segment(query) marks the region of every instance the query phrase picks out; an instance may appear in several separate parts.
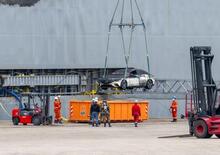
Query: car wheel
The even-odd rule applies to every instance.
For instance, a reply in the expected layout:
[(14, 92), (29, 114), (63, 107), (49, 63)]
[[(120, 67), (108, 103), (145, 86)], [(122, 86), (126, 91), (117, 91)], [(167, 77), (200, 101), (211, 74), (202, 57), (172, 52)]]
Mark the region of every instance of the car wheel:
[(153, 85), (153, 80), (151, 79), (149, 79), (146, 84), (146, 89), (151, 89), (152, 88), (154, 84)]
[(198, 120), (194, 122), (194, 135), (198, 138), (210, 138), (212, 135), (208, 133), (208, 128), (206, 123), (202, 120)]
[(33, 125), (38, 126), (41, 124), (41, 117), (39, 116), (34, 116), (32, 119), (32, 121)]
[(19, 123), (19, 118), (15, 117), (16, 118), (13, 118), (12, 122), (13, 120), (13, 125), (18, 125)]
[(124, 78), (121, 82), (121, 87), (123, 90), (127, 89), (127, 82)]

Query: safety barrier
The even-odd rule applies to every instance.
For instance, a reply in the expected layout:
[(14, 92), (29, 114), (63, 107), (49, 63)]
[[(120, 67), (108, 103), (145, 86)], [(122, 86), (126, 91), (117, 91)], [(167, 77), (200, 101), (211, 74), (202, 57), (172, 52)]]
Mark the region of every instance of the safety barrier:
[[(110, 107), (110, 117), (111, 121), (123, 122), (127, 121), (131, 121), (133, 120), (132, 113), (132, 107), (134, 103), (134, 101), (115, 100), (110, 100), (112, 101), (108, 101), (108, 103)], [(90, 119), (90, 109), (91, 101), (87, 100), (82, 101), (78, 100), (71, 100), (69, 106), (69, 121), (76, 122), (88, 122)], [(140, 105), (141, 111), (141, 115), (140, 119), (141, 121), (148, 120), (149, 118), (149, 112), (148, 101), (144, 100), (145, 101), (139, 101), (138, 104)], [(101, 103), (100, 101), (99, 104)]]

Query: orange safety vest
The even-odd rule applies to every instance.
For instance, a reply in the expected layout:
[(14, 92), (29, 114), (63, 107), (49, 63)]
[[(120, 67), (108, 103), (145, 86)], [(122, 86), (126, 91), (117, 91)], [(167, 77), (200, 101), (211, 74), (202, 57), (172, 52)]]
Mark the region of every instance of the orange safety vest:
[(172, 101), (170, 108), (172, 112), (172, 117), (175, 118), (177, 117), (177, 113), (178, 103), (175, 99), (174, 101)]
[(178, 103), (175, 99), (174, 102), (173, 100), (170, 108), (177, 108), (178, 107)]
[(61, 102), (59, 101), (54, 101), (54, 112), (59, 112), (61, 109)]

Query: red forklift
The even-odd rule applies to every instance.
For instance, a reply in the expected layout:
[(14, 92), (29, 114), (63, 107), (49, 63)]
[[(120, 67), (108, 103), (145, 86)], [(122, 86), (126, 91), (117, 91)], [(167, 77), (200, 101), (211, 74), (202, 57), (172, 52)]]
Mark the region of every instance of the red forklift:
[(191, 62), (192, 80), (193, 92), (192, 90), (193, 103), (194, 107), (193, 111), (189, 112), (188, 116), (189, 126), (189, 131), (191, 135), (195, 135), (198, 138), (209, 138), (213, 136), (214, 135), (220, 138), (220, 89), (217, 89), (217, 87), (212, 77), (212, 72), (211, 67), (214, 56), (214, 55), (211, 54), (211, 47), (204, 46), (201, 46), (197, 47), (191, 47), (190, 50)]
[[(26, 94), (21, 96), (25, 97), (26, 96), (28, 98), (28, 102), (26, 103), (19, 102), (19, 107), (14, 108), (12, 111), (12, 121), (14, 125), (19, 125), (19, 123), (24, 125), (31, 124), (38, 126), (42, 124), (45, 125), (51, 125), (52, 123), (52, 116), (49, 116), (49, 111), (50, 95), (48, 94), (37, 94), (31, 93), (33, 94)], [(37, 105), (39, 104), (35, 102), (35, 98), (37, 97), (39, 102), (40, 102), (40, 105)]]

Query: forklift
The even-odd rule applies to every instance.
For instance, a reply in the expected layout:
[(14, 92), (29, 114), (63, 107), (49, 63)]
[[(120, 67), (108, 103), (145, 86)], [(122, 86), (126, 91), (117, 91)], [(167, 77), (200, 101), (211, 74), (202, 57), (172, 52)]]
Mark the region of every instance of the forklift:
[(211, 54), (211, 47), (205, 46), (198, 46), (194, 47), (191, 47), (190, 50), (191, 63), (192, 81), (193, 90), (192, 91), (194, 109), (190, 112), (189, 113), (188, 121), (189, 123), (189, 130), (190, 134), (195, 136), (198, 138), (209, 138), (213, 136), (211, 135), (216, 135), (219, 139), (220, 137), (220, 89), (217, 89), (217, 87), (213, 79), (211, 67), (214, 56), (214, 55)]
[[(14, 125), (23, 124), (23, 125), (32, 124), (36, 126), (43, 125), (51, 125), (52, 123), (52, 116), (49, 116), (49, 111), (50, 95), (48, 94), (44, 94), (30, 93), (28, 94), (23, 94), (22, 97), (27, 97), (28, 101), (27, 103), (22, 103), (20, 100), (19, 105), (19, 106), (13, 109), (12, 110), (12, 121)], [(39, 106), (38, 103), (34, 101), (37, 96), (38, 100), (40, 102)]]
[[(0, 75), (0, 97), (3, 97), (9, 95), (14, 97), (19, 104), (19, 106), (12, 109), (11, 113), (12, 115), (12, 121), (14, 125), (18, 125), (20, 123), (24, 125), (30, 124), (37, 125), (42, 125), (40, 124), (47, 125), (51, 125), (52, 123), (52, 116), (49, 116), (50, 100), (50, 94), (46, 93), (34, 93), (20, 94), (12, 90), (7, 89), (3, 87), (5, 78), (4, 77)], [(28, 101), (27, 103), (23, 103), (22, 101), (22, 97), (27, 97)], [(38, 102), (39, 100), (40, 104), (39, 106), (36, 102), (35, 104), (35, 97), (38, 97)]]

